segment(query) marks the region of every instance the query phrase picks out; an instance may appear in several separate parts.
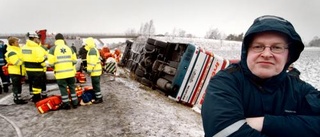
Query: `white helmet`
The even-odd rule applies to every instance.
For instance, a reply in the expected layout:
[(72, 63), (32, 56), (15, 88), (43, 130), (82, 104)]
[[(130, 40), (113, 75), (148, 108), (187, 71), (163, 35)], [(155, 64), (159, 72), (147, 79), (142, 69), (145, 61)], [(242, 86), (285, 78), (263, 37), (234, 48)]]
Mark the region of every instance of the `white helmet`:
[(38, 34), (35, 32), (31, 31), (27, 33), (27, 37), (30, 38), (39, 38)]
[(83, 38), (82, 41), (82, 45), (85, 46), (86, 44), (86, 39)]

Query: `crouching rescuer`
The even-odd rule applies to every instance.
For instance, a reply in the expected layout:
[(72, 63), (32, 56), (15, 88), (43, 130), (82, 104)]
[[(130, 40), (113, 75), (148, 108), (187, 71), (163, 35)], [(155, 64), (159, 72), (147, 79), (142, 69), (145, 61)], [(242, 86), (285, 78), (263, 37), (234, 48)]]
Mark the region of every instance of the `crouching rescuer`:
[(45, 62), (47, 58), (47, 54), (45, 50), (38, 44), (40, 40), (39, 41), (39, 36), (34, 32), (30, 32), (26, 34), (28, 38), (29, 38), (26, 43), (22, 48), (22, 54), (26, 71), (29, 81), (30, 79), (30, 84), (32, 84), (32, 90), (30, 94), (34, 96), (32, 96), (32, 101), (35, 103), (42, 99), (41, 95), (42, 89), (42, 83), (40, 83), (45, 81), (44, 76), (45, 76), (45, 72), (44, 67), (46, 66)]
[(93, 38), (91, 36), (84, 41), (85, 43), (85, 49), (88, 51), (87, 56), (87, 73), (90, 74), (91, 78), (92, 86), (95, 93), (95, 101), (92, 103), (96, 104), (104, 102), (103, 101), (100, 86), (100, 77), (102, 73), (102, 69), (99, 52), (95, 46), (95, 43)]
[(69, 47), (65, 44), (64, 38), (62, 34), (58, 33), (55, 37), (56, 41), (55, 42), (55, 46), (50, 49), (48, 57), (49, 65), (53, 67), (56, 80), (60, 90), (62, 102), (60, 109), (70, 109), (69, 94), (68, 96), (67, 86), (70, 90), (71, 100), (72, 100), (71, 104), (73, 108), (77, 108), (78, 103), (78, 99), (76, 95), (75, 88), (75, 74), (76, 72), (75, 65), (77, 61), (75, 52)]

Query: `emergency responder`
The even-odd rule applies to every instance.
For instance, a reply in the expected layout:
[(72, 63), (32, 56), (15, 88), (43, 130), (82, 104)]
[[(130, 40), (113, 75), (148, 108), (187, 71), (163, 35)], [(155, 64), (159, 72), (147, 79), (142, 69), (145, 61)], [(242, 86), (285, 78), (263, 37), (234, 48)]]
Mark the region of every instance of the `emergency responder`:
[(15, 37), (10, 37), (8, 40), (9, 45), (8, 45), (7, 49), (7, 53), (5, 55), (8, 66), (8, 69), (9, 75), (12, 81), (13, 100), (15, 104), (25, 104), (28, 102), (21, 98), (22, 86), (21, 81), (23, 76), (24, 78), (25, 74), (25, 69), (23, 64), (22, 55), (21, 49), (19, 45), (19, 39)]
[(88, 52), (85, 48), (85, 42), (82, 43), (83, 46), (79, 49), (79, 53), (78, 53), (80, 57), (82, 62), (80, 68), (81, 73), (83, 71), (87, 71), (87, 59), (86, 61), (87, 52)]
[[(0, 75), (2, 83), (2, 85), (3, 87), (1, 87), (0, 85), (0, 94), (2, 93), (2, 88), (3, 88), (3, 91), (6, 93), (8, 93), (9, 79), (9, 77), (5, 75), (4, 74), (2, 69), (0, 69)], [(3, 41), (0, 40), (0, 68), (1, 68), (6, 65), (5, 55), (6, 51), (7, 45), (5, 45)]]
[(23, 59), (26, 70), (26, 73), (28, 77), (30, 84), (32, 84), (32, 91), (29, 93), (34, 96), (32, 96), (32, 102), (36, 103), (37, 102), (42, 99), (41, 95), (42, 89), (42, 82), (45, 82), (44, 78), (45, 72), (44, 67), (46, 66), (45, 62), (47, 58), (45, 50), (37, 43), (39, 43), (39, 39), (38, 35), (34, 32), (28, 32), (27, 35), (28, 39), (26, 43), (22, 48)]
[(77, 50), (75, 46), (74, 47), (74, 43), (73, 42), (71, 47), (74, 52), (77, 53)]
[[(46, 98), (47, 96), (47, 87), (46, 89), (47, 80), (46, 75), (43, 75), (43, 79), (44, 79), (41, 83), (41, 90), (42, 88), (41, 96), (42, 98)], [(48, 45), (44, 45), (42, 44), (40, 39), (41, 37), (40, 33), (36, 33), (39, 37), (39, 39), (35, 39), (37, 40), (35, 42), (41, 46), (46, 54), (47, 57), (48, 54)], [(33, 83), (29, 82), (29, 91), (32, 92), (32, 84)], [(44, 71), (46, 74), (47, 67), (48, 66), (44, 66)], [(28, 81), (32, 81), (32, 79), (28, 79)]]
[(90, 74), (91, 78), (92, 86), (95, 93), (95, 101), (92, 103), (96, 104), (104, 102), (103, 101), (100, 86), (100, 77), (102, 73), (102, 68), (100, 59), (100, 55), (98, 50), (95, 45), (94, 39), (91, 37), (90, 37), (85, 40), (85, 49), (88, 51), (86, 59), (87, 59), (87, 73)]
[(83, 46), (79, 49), (79, 53), (78, 53), (81, 59), (81, 64), (80, 69), (81, 73), (83, 71), (87, 71), (87, 54), (88, 52), (85, 48), (85, 43), (83, 40), (82, 45)]
[(48, 57), (49, 65), (53, 67), (56, 80), (59, 87), (62, 98), (62, 104), (59, 109), (70, 109), (70, 103), (67, 88), (69, 88), (72, 103), (71, 104), (73, 108), (77, 108), (78, 103), (78, 99), (76, 95), (75, 88), (75, 75), (76, 71), (75, 69), (75, 65), (77, 61), (76, 54), (71, 48), (66, 45), (63, 35), (59, 32), (55, 37), (56, 41), (55, 42), (55, 46), (50, 49)]
[(121, 58), (121, 53), (120, 49), (116, 48), (114, 51), (114, 56), (116, 60), (117, 63), (119, 63)]

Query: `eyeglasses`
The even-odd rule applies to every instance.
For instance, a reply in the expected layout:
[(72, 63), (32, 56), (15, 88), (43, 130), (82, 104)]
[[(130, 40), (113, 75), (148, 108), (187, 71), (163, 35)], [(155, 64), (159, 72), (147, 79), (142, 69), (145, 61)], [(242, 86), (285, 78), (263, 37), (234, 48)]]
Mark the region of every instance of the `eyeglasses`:
[(288, 50), (288, 47), (282, 44), (278, 44), (278, 45), (269, 46), (269, 47), (268, 46), (258, 45), (252, 45), (250, 48), (251, 50), (257, 53), (261, 53), (262, 52), (267, 48), (269, 48), (271, 49), (269, 50), (273, 53), (279, 54), (283, 53), (287, 48)]

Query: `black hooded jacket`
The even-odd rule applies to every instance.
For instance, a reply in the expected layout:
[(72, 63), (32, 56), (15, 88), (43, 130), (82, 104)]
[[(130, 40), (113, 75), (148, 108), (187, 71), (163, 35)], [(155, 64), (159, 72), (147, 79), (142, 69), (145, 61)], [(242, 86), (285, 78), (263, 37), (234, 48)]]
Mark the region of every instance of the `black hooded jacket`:
[[(237, 64), (232, 64), (227, 68), (218, 72), (210, 81), (207, 90), (201, 112), (205, 134), (205, 136), (223, 136), (256, 137), (260, 136), (281, 137), (320, 137), (320, 92), (312, 86), (296, 77), (288, 75), (286, 71), (289, 65), (294, 62), (299, 58), (300, 54), (304, 48), (301, 38), (294, 29), (291, 23), (279, 17), (266, 15), (256, 19), (245, 35), (242, 46), (241, 57), (241, 61)], [(282, 33), (288, 36), (290, 42), (289, 49), (289, 59), (282, 72), (276, 76), (266, 79), (262, 79), (254, 75), (249, 69), (246, 62), (248, 47), (254, 34), (266, 31), (274, 31)], [(261, 132), (252, 128), (246, 123), (245, 119), (252, 117), (264, 117), (263, 127)]]

